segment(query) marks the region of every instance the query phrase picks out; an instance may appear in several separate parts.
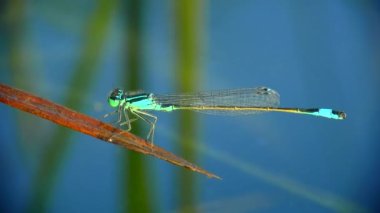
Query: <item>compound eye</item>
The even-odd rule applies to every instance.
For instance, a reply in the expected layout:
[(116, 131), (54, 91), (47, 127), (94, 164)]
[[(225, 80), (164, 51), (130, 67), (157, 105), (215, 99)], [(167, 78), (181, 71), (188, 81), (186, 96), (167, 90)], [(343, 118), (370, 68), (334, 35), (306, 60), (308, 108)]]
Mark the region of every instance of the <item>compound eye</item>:
[(116, 88), (118, 89), (114, 89), (110, 94), (108, 98), (108, 102), (111, 107), (118, 107), (123, 98), (123, 94), (124, 94), (123, 90)]
[(112, 100), (110, 97), (108, 100), (109, 105), (114, 108), (119, 106), (120, 102), (119, 100)]

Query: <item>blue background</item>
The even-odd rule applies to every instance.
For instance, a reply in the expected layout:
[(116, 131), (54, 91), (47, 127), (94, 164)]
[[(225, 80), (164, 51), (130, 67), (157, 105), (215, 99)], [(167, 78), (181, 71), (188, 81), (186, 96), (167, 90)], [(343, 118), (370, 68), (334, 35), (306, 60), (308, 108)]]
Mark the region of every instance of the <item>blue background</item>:
[[(255, 116), (239, 117), (199, 115), (198, 124), (200, 133), (197, 164), (223, 178), (220, 182), (197, 174), (197, 196), (196, 207), (202, 212), (293, 212), (376, 211), (379, 198), (379, 140), (380, 31), (380, 5), (375, 1), (213, 1), (203, 1), (201, 34), (202, 46), (200, 54), (202, 75), (197, 90), (267, 86), (280, 92), (282, 107), (325, 107), (346, 111), (348, 119), (339, 121), (307, 116), (278, 113), (268, 113)], [(32, 92), (42, 97), (62, 103), (81, 48), (86, 39), (83, 27), (95, 6), (94, 0), (63, 3), (52, 1), (41, 1), (36, 3), (26, 2), (24, 34), (20, 45), (26, 60), (22, 62), (25, 76), (17, 76), (10, 66), (10, 55), (7, 40), (1, 41), (1, 82)], [(53, 194), (49, 201), (48, 210), (55, 212), (110, 212), (121, 211), (120, 197), (120, 160), (121, 148), (78, 133), (73, 133), (70, 138), (71, 145), (58, 171)], [(31, 195), (32, 178), (35, 174), (48, 136), (56, 125), (1, 104), (0, 137), (0, 180), (1, 210), (18, 212), (23, 211)], [(174, 64), (176, 59), (172, 1), (149, 1), (145, 3), (143, 23), (143, 52), (144, 90), (156, 93), (175, 92)], [(122, 37), (125, 32), (121, 10), (115, 10), (107, 34), (107, 40), (98, 66), (99, 72), (92, 84), (90, 93), (77, 93), (85, 98), (85, 107), (82, 112), (98, 118), (111, 111), (106, 102), (108, 91), (117, 86), (122, 87), (119, 77), (123, 69)], [(151, 192), (157, 198), (158, 212), (179, 211), (176, 174), (183, 169), (147, 156), (150, 165), (147, 178), (155, 187)], [(177, 112), (169, 113), (156, 113), (159, 117), (155, 140), (156, 144), (175, 153), (176, 144), (181, 142), (175, 131)]]

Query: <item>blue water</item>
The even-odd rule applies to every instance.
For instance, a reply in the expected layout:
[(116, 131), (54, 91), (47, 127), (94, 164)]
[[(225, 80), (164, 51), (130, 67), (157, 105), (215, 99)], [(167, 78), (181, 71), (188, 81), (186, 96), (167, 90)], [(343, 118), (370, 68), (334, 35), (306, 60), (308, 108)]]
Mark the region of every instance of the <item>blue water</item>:
[[(197, 208), (203, 212), (333, 212), (342, 209), (377, 211), (376, 203), (379, 199), (379, 148), (378, 133), (380, 69), (379, 58), (380, 49), (379, 34), (380, 9), (377, 3), (369, 1), (365, 3), (350, 1), (324, 1), (297, 3), (277, 1), (208, 1), (203, 5), (201, 63), (202, 74), (198, 90), (266, 86), (274, 89), (280, 93), (282, 107), (321, 107), (342, 110), (347, 113), (347, 119), (342, 122), (310, 116), (272, 113), (246, 117), (225, 117), (202, 115), (198, 116), (199, 134), (198, 165), (222, 177), (222, 181), (208, 179), (197, 174), (198, 188)], [(28, 16), (22, 48), (28, 59), (23, 65), (27, 67), (24, 79), (28, 84), (16, 84), (22, 89), (28, 90), (48, 99), (62, 103), (85, 38), (84, 26), (94, 6), (84, 1), (91, 8), (82, 11), (72, 6), (61, 7), (49, 2), (27, 6)], [(75, 132), (70, 138), (70, 147), (59, 170), (48, 210), (55, 212), (113, 212), (122, 210), (120, 194), (121, 170), (121, 148), (100, 141)], [(50, 132), (56, 125), (1, 105), (0, 135), (2, 139), (0, 145), (0, 210), (22, 212), (30, 195), (31, 183)], [(160, 93), (173, 92), (175, 87), (175, 63), (177, 54), (174, 45), (175, 33), (171, 1), (158, 2), (146, 1), (143, 25), (143, 70), (148, 78), (144, 80), (144, 90)], [(114, 15), (107, 37), (107, 41), (98, 68), (99, 72), (89, 94), (80, 94), (86, 99), (84, 113), (100, 118), (111, 110), (106, 104), (106, 96), (113, 87), (121, 87), (119, 78), (125, 58), (122, 51), (125, 22), (119, 9)], [(182, 169), (151, 157), (146, 157), (151, 169), (148, 179), (156, 187), (151, 193), (158, 198), (159, 212), (179, 211), (176, 175)], [(176, 153), (176, 143), (181, 143), (175, 129), (178, 113), (158, 113), (159, 119), (154, 143)], [(4, 39), (1, 43), (1, 82), (16, 86), (14, 73), (9, 66), (9, 45)], [(19, 129), (19, 122), (24, 122), (23, 129)]]

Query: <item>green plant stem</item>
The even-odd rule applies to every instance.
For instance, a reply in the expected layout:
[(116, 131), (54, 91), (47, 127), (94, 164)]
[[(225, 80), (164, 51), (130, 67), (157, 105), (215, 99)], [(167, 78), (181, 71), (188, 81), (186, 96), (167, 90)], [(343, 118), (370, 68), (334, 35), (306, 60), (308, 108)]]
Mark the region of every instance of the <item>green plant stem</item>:
[[(88, 37), (84, 42), (82, 51), (70, 82), (70, 87), (68, 87), (67, 95), (64, 102), (64, 106), (74, 107), (79, 110), (83, 105), (83, 97), (76, 95), (79, 87), (82, 94), (86, 94), (89, 90), (91, 84), (95, 78), (99, 59), (101, 58), (102, 51), (107, 33), (107, 28), (109, 25), (113, 12), (116, 7), (116, 1), (114, 0), (109, 1), (105, 0), (101, 0), (96, 3), (97, 4), (90, 18), (86, 27), (85, 36)], [(49, 143), (42, 155), (42, 159), (33, 182), (31, 199), (28, 205), (28, 210), (41, 212), (47, 210), (54, 187), (56, 178), (60, 169), (65, 156), (70, 145), (69, 136), (70, 138), (70, 132), (63, 128), (56, 128), (53, 132)]]
[[(122, 187), (122, 192), (123, 212), (152, 212), (156, 207), (154, 188), (154, 181), (148, 181), (149, 178), (148, 171), (150, 171), (147, 159), (143, 156), (136, 153), (123, 151), (122, 158), (122, 179), (125, 180), (121, 183)], [(141, 85), (144, 73), (141, 69), (142, 59), (142, 44), (141, 38), (143, 37), (142, 32), (142, 21), (144, 14), (144, 0), (128, 0), (124, 2), (124, 9), (125, 19), (127, 20), (126, 29), (126, 45), (124, 50), (127, 57), (125, 61), (125, 71), (123, 77), (124, 81), (122, 85), (126, 85), (126, 89), (133, 91), (142, 88)], [(145, 135), (141, 130), (140, 122), (135, 122), (133, 126), (132, 133), (139, 135)]]
[[(175, 12), (177, 37), (176, 46), (178, 55), (177, 62), (177, 74), (178, 81), (177, 89), (183, 92), (191, 92), (199, 85), (199, 66), (200, 30), (199, 26), (201, 1), (197, 0), (186, 0), (184, 1), (175, 1)], [(189, 159), (196, 160), (196, 142), (197, 130), (196, 126), (197, 118), (190, 112), (181, 112), (179, 119), (179, 132), (182, 137), (180, 146), (179, 148), (182, 155)], [(197, 187), (194, 176), (187, 172), (180, 171), (179, 178), (179, 208), (186, 212), (194, 212), (197, 192)]]

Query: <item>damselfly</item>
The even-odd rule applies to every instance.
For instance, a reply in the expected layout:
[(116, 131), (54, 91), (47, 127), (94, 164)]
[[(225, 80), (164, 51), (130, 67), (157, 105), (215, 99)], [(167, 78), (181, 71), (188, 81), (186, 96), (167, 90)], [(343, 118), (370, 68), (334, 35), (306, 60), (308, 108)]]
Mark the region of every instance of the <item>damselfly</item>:
[[(310, 115), (333, 119), (341, 120), (347, 118), (344, 112), (326, 108), (285, 108), (279, 107), (279, 95), (275, 90), (265, 87), (258, 87), (256, 88), (219, 90), (207, 92), (203, 92), (184, 94), (165, 94), (161, 95), (157, 94), (140, 92), (126, 92), (121, 89), (114, 89), (110, 94), (108, 98), (108, 102), (110, 106), (117, 109), (114, 113), (118, 113), (118, 123), (121, 125), (127, 125), (127, 131), (131, 131), (131, 122), (137, 119), (141, 119), (149, 123), (151, 127), (147, 136), (147, 140), (153, 142), (155, 127), (158, 118), (146, 111), (156, 111), (171, 112), (175, 110), (191, 110), (204, 113), (219, 115), (247, 115), (265, 112), (280, 112), (301, 114)], [(128, 112), (137, 117), (135, 119), (129, 119)], [(124, 116), (125, 121), (122, 122)]]

